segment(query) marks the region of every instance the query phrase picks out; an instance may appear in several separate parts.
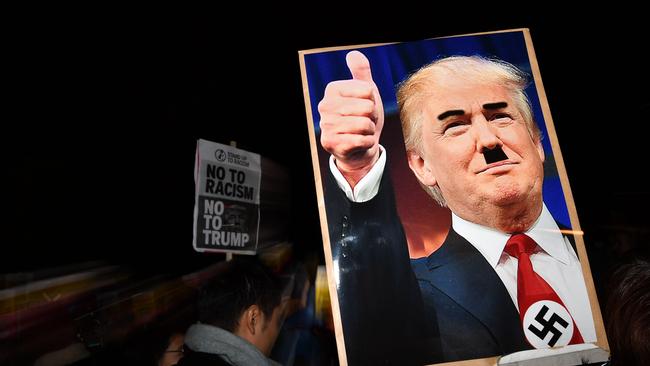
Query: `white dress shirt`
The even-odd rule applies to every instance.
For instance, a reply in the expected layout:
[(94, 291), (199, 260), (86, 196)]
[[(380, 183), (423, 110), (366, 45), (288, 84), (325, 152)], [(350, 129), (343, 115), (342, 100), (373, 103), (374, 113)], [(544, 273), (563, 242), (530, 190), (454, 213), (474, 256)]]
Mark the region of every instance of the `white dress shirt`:
[(387, 158), (387, 154), (383, 146), (379, 145), (380, 151), (380, 156), (378, 160), (371, 169), (356, 185), (353, 190), (342, 174), (337, 168), (334, 157), (330, 155), (329, 164), (330, 170), (336, 180), (337, 184), (345, 193), (348, 199), (353, 202), (365, 202), (373, 198), (378, 192), (380, 184)]
[[(568, 239), (562, 235), (555, 221), (544, 204), (542, 213), (530, 230), (524, 233), (535, 241), (538, 245), (534, 253), (529, 256), (535, 272), (543, 278), (556, 292), (573, 318), (585, 342), (596, 342), (596, 337), (592, 313), (580, 263), (575, 252)], [(465, 220), (452, 213), (452, 226), (454, 230), (468, 241), (481, 253), (503, 282), (513, 302), (517, 308), (517, 276), (518, 260), (503, 251), (510, 235)]]
[[(545, 205), (543, 205), (542, 213), (530, 230), (525, 233), (538, 243), (537, 250), (530, 257), (534, 270), (553, 288), (565, 305), (572, 316), (585, 342), (596, 342), (596, 336), (590, 304), (579, 260), (568, 239), (562, 235), (558, 226)], [(511, 257), (503, 251), (510, 235), (465, 220), (452, 213), (452, 228), (469, 242), (479, 251), (501, 279), (517, 309), (517, 258)], [(352, 202), (364, 202), (373, 198), (377, 193), (386, 162), (386, 151), (380, 144), (381, 156), (369, 173), (352, 189), (336, 166), (334, 157), (330, 156), (330, 169), (339, 186)]]

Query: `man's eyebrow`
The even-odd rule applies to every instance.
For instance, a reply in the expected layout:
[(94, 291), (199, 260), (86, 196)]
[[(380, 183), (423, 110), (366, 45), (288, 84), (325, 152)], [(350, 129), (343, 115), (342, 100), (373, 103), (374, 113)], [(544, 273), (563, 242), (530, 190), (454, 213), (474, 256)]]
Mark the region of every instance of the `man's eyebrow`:
[(440, 114), (437, 118), (441, 121), (448, 117), (457, 115), (461, 115), (461, 116), (465, 114), (464, 110), (448, 110), (450, 111), (446, 111)]
[(487, 103), (483, 105), (483, 109), (490, 110), (507, 108), (506, 107), (509, 105), (505, 102), (496, 102), (494, 103)]

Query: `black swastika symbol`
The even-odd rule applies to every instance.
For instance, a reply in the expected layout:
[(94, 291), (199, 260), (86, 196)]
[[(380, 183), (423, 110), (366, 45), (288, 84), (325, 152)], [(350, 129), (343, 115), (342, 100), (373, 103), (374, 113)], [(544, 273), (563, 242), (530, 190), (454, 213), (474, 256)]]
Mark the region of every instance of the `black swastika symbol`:
[(555, 323), (557, 323), (565, 329), (570, 324), (554, 312), (547, 322), (544, 318), (549, 309), (546, 305), (543, 305), (539, 312), (535, 317), (535, 320), (542, 326), (541, 330), (530, 324), (528, 328), (531, 332), (543, 340), (549, 332), (553, 334), (551, 338), (548, 342), (549, 347), (553, 347), (561, 336), (562, 332), (555, 327)]

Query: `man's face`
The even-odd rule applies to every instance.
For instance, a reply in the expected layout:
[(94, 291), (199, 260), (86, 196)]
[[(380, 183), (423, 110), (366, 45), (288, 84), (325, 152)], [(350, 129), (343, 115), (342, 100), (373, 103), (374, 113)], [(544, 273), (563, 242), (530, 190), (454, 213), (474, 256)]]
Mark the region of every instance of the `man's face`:
[(169, 343), (162, 356), (158, 362), (158, 366), (169, 366), (176, 365), (183, 356), (183, 352), (184, 334), (176, 333), (170, 337)]
[(276, 341), (285, 318), (285, 307), (283, 301), (279, 306), (275, 308), (270, 318), (263, 316), (261, 335), (259, 342), (258, 347), (262, 353), (268, 356), (270, 354), (275, 342)]
[[(452, 212), (470, 220), (488, 207), (506, 208), (536, 199), (541, 202), (544, 154), (540, 143), (531, 137), (510, 93), (504, 87), (446, 76), (439, 79), (435, 86), (435, 93), (424, 100), (424, 118), (421, 125), (422, 141), (421, 157), (409, 157), (410, 165), (424, 184), (431, 186), (438, 184)], [(482, 151), (500, 148), (505, 154), (506, 160), (487, 159)]]

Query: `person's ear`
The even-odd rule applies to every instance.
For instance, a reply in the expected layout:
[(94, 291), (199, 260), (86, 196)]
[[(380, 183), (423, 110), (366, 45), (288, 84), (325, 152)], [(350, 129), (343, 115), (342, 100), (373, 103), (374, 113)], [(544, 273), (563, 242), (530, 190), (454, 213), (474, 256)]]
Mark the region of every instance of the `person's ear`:
[(416, 176), (419, 181), (426, 186), (432, 187), (436, 185), (437, 181), (433, 172), (426, 162), (420, 155), (413, 151), (407, 151), (407, 155), (408, 163), (410, 168)]
[(546, 161), (545, 160), (545, 155), (543, 146), (541, 142), (541, 139), (538, 138), (536, 142), (536, 148), (542, 162)]
[(244, 313), (244, 325), (248, 333), (252, 335), (255, 335), (257, 331), (257, 327), (261, 324), (262, 319), (261, 318), (261, 311), (257, 305), (252, 305), (246, 309)]

